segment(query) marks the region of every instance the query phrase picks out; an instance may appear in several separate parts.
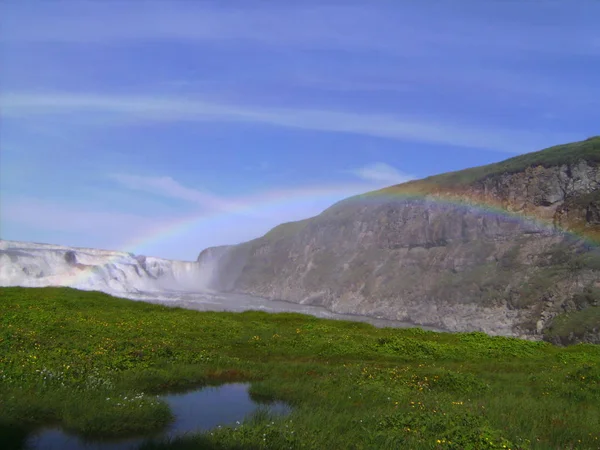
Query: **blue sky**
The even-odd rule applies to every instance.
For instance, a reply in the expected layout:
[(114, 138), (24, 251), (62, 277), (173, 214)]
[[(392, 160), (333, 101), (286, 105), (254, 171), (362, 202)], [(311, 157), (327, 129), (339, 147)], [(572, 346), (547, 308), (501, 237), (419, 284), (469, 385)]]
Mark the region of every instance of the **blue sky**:
[(0, 4), (0, 111), (2, 118), (0, 138), (0, 234), (1, 238), (116, 249), (180, 259), (193, 259), (206, 246), (239, 242), (259, 236), (278, 223), (312, 216), (346, 196), (433, 174), (498, 161), (514, 155), (599, 134), (600, 117), (600, 30), (600, 1), (480, 1), (366, 2), (336, 1), (300, 2), (104, 1), (5, 1)]

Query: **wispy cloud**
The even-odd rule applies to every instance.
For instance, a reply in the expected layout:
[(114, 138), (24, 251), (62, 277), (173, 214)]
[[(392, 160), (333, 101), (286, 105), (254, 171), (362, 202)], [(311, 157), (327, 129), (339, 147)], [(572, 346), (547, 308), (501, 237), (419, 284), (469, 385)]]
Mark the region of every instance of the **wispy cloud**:
[[(106, 208), (102, 209), (80, 203), (71, 204), (46, 198), (2, 195), (0, 214), (2, 218), (2, 238), (19, 240), (24, 227), (30, 230), (28, 239), (42, 242), (130, 251), (178, 259), (194, 259), (199, 251), (209, 246), (237, 243), (256, 238), (281, 223), (315, 216), (336, 202), (348, 197), (382, 187), (388, 181), (367, 176), (361, 182), (326, 186), (299, 186), (295, 188), (281, 189), (275, 188), (249, 196), (240, 196), (230, 199), (186, 187), (170, 176), (152, 177), (118, 174), (110, 177), (124, 187), (144, 192), (149, 195), (180, 199), (199, 205), (199, 209), (187, 214), (156, 214), (152, 211), (142, 214), (132, 214)], [(177, 237), (171, 240), (171, 230), (178, 227)], [(245, 216), (241, 227), (240, 215)], [(190, 224), (185, 227), (179, 227), (184, 223)]]
[[(194, 41), (217, 40), (241, 40), (276, 46), (370, 50), (383, 51), (398, 54), (416, 54), (437, 49), (440, 54), (449, 48), (461, 46), (527, 51), (560, 52), (567, 48), (583, 53), (599, 51), (593, 39), (593, 20), (587, 21), (586, 26), (574, 27), (573, 21), (581, 18), (574, 7), (562, 12), (563, 22), (554, 26), (524, 21), (520, 23), (512, 18), (516, 14), (528, 17), (544, 14), (545, 10), (556, 13), (555, 2), (520, 4), (518, 10), (508, 2), (496, 2), (482, 6), (472, 2), (459, 10), (438, 2), (429, 8), (420, 10), (412, 6), (371, 8), (360, 5), (325, 5), (308, 2), (301, 4), (265, 3), (248, 9), (197, 2), (144, 2), (144, 8), (129, 2), (116, 3), (63, 1), (58, 4), (54, 3), (38, 5), (39, 15), (34, 19), (28, 8), (11, 8), (10, 20), (6, 20), (4, 37), (16, 41), (71, 42), (123, 42), (139, 40), (179, 40)], [(489, 25), (490, 16), (511, 26), (511, 33), (506, 33), (503, 27)], [(600, 10), (593, 2), (586, 2), (590, 18)], [(421, 27), (424, 21), (431, 23), (430, 27)]]
[(552, 143), (569, 141), (580, 137), (555, 133), (537, 133), (530, 131), (493, 128), (450, 123), (442, 120), (385, 114), (375, 114), (318, 109), (308, 109), (274, 108), (261, 106), (218, 103), (172, 97), (126, 96), (63, 93), (53, 94), (7, 94), (3, 98), (3, 116), (23, 119), (40, 115), (67, 115), (75, 121), (85, 120), (86, 113), (96, 124), (101, 116), (105, 124), (136, 121), (179, 122), (189, 121), (212, 122), (216, 121), (253, 123), (257, 124), (329, 132), (341, 132), (414, 142), (429, 143), (516, 153), (533, 150)]
[(45, 199), (30, 197), (9, 197), (3, 196), (2, 206), (1, 210), (3, 223), (14, 223), (47, 231), (53, 231), (75, 233), (79, 233), (113, 244), (120, 241), (127, 232), (124, 230), (132, 230), (141, 235), (145, 234), (158, 227), (169, 218), (161, 218), (114, 211), (102, 211), (82, 206), (68, 206), (64, 202), (58, 203)]
[[(187, 187), (170, 176), (153, 177), (130, 174), (112, 174), (108, 177), (126, 188), (157, 196), (181, 200), (192, 203), (202, 208), (196, 211), (208, 214), (221, 213), (228, 213), (263, 219), (268, 218), (278, 217), (278, 210), (271, 210), (261, 209), (260, 205), (267, 205), (272, 202), (277, 203), (277, 199), (286, 198), (293, 203), (292, 199), (305, 198), (312, 201), (324, 193), (329, 193), (333, 202), (347, 197), (393, 184), (401, 183), (414, 178), (399, 171), (390, 165), (383, 163), (374, 163), (354, 170), (340, 171), (358, 177), (361, 182), (315, 186), (298, 186), (294, 188), (280, 188), (274, 187), (270, 190), (248, 195), (240, 195), (232, 198), (218, 195), (213, 193)], [(301, 216), (295, 218), (305, 218), (301, 215), (305, 213), (310, 216), (320, 212), (320, 208), (328, 207), (330, 199), (326, 196), (321, 199), (324, 203), (300, 212)]]
[(366, 165), (362, 167), (348, 171), (350, 173), (366, 181), (371, 182), (385, 186), (403, 183), (412, 179), (414, 179), (414, 177), (401, 172), (389, 164), (379, 162)]
[[(68, 204), (63, 201), (59, 202), (45, 198), (20, 196), (13, 198), (5, 197), (0, 205), (2, 220), (2, 238), (12, 240), (24, 240), (20, 230), (27, 229), (29, 234), (28, 241), (113, 250), (127, 251), (184, 260), (193, 260), (202, 248), (212, 244), (211, 240), (192, 234), (183, 235), (177, 243), (169, 242), (166, 248), (162, 248), (164, 230), (169, 230), (175, 224), (185, 220), (185, 216), (176, 217), (151, 214), (146, 215), (126, 213), (107, 209), (90, 208), (80, 204)], [(216, 231), (211, 237), (219, 239)]]
[[(204, 246), (246, 240), (279, 223), (311, 216), (341, 199), (410, 179), (405, 172), (426, 175), (434, 158), (437, 171), (453, 170), (503, 159), (499, 152), (517, 154), (587, 137), (596, 127), (600, 90), (594, 77), (600, 52), (597, 20), (600, 4), (597, 0), (526, 2), (462, 0), (460, 9), (451, 2), (320, 2), (210, 2), (145, 0), (142, 8), (135, 2), (61, 0), (57, 2), (3, 2), (0, 41), (3, 57), (0, 107), (2, 159), (0, 232), (26, 240), (31, 236), (48, 236), (103, 247), (129, 242), (193, 215), (205, 224), (184, 235), (162, 240), (161, 255), (191, 255)], [(330, 186), (308, 186), (308, 180), (323, 180), (325, 169)], [(257, 186), (265, 187), (263, 192), (250, 193)]]
[(147, 192), (161, 196), (171, 198), (187, 201), (208, 209), (212, 210), (233, 211), (239, 208), (241, 205), (210, 193), (186, 187), (169, 176), (153, 177), (128, 174), (111, 174), (109, 177), (123, 186), (130, 189)]
[(387, 92), (391, 93), (414, 92), (419, 89), (438, 92), (479, 92), (488, 96), (493, 95), (504, 97), (518, 95), (522, 97), (533, 98), (537, 101), (546, 98), (554, 102), (558, 101), (588, 105), (600, 103), (600, 88), (597, 84), (585, 83), (579, 85), (566, 82), (559, 74), (534, 72), (523, 70), (481, 66), (478, 62), (454, 64), (448, 63), (443, 65), (443, 74), (439, 74), (440, 64), (434, 61), (423, 61), (413, 64), (410, 69), (397, 73), (382, 73), (386, 68), (382, 68), (380, 72), (373, 74), (367, 69), (357, 68), (354, 72), (347, 74), (345, 79), (341, 79), (334, 73), (318, 76), (289, 75), (290, 80), (301, 86), (330, 91), (357, 92)]

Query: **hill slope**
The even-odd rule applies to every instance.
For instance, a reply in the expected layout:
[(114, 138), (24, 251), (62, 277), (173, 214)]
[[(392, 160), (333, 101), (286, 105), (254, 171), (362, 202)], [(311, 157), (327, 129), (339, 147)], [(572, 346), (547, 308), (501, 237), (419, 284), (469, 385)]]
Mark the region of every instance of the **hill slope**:
[[(583, 141), (559, 146), (509, 159), (499, 163), (436, 176), (395, 186), (351, 198), (338, 203), (315, 218), (278, 226), (263, 237), (237, 246), (208, 249), (200, 254), (199, 261), (216, 265), (216, 275), (212, 281), (213, 288), (324, 306), (336, 312), (364, 314), (434, 325), (454, 331), (480, 330), (493, 334), (539, 338), (543, 336), (560, 342), (599, 341), (600, 324), (594, 319), (600, 302), (600, 251), (596, 244), (600, 236), (600, 136)], [(580, 311), (578, 319), (568, 312)]]

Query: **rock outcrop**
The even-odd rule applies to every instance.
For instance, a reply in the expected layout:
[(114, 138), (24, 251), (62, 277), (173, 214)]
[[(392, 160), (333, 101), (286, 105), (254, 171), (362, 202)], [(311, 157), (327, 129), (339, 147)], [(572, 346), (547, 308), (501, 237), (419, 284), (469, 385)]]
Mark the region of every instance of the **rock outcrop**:
[[(200, 254), (199, 261), (214, 266), (211, 287), (218, 290), (242, 292), (263, 297), (324, 306), (335, 312), (369, 315), (439, 327), (453, 331), (479, 330), (492, 334), (540, 339), (555, 318), (578, 308), (572, 302), (582, 291), (600, 287), (600, 250), (595, 243), (600, 236), (600, 137), (584, 141), (521, 156), (504, 162), (407, 183), (342, 201), (312, 219), (281, 225), (261, 238), (235, 246), (207, 249)], [(591, 327), (585, 336), (585, 341), (594, 342), (598, 327)], [(585, 308), (597, 308), (591, 302)]]

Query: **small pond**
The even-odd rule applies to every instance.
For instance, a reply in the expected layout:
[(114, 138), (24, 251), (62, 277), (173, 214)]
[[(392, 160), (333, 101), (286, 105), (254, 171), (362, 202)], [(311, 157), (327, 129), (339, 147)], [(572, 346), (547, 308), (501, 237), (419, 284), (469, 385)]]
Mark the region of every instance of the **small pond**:
[(169, 394), (160, 397), (169, 405), (175, 418), (173, 423), (165, 431), (147, 436), (106, 441), (100, 440), (85, 440), (75, 435), (68, 434), (59, 429), (41, 429), (28, 440), (28, 448), (34, 450), (125, 450), (134, 449), (150, 439), (159, 439), (171, 438), (190, 433), (205, 431), (220, 426), (230, 426), (242, 421), (260, 408), (265, 409), (271, 414), (280, 415), (288, 414), (291, 410), (289, 406), (281, 402), (277, 402), (266, 404), (260, 404), (252, 400), (248, 392), (249, 384), (245, 383), (233, 383), (215, 387), (208, 387), (179, 394)]

